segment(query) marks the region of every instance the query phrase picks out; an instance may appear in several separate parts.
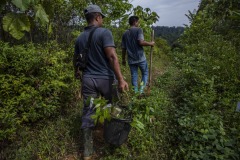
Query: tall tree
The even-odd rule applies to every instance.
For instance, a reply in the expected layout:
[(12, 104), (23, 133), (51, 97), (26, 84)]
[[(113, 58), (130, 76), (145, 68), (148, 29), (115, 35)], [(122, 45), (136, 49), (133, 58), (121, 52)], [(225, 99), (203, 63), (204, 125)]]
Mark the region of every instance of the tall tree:
[(128, 0), (119, 1), (111, 0), (68, 0), (6, 0), (1, 2), (1, 13), (3, 21), (3, 27), (4, 31), (10, 33), (10, 35), (17, 39), (23, 38), (26, 32), (29, 32), (32, 40), (35, 37), (36, 40), (42, 39), (45, 40), (50, 37), (57, 40), (62, 40), (67, 38), (71, 36), (71, 32), (75, 28), (79, 29), (83, 27), (86, 23), (84, 19), (83, 10), (87, 5), (92, 4), (97, 4), (101, 7), (103, 11), (107, 16), (105, 19), (105, 26), (113, 29), (121, 27), (126, 26), (129, 15), (133, 13), (140, 16), (144, 19), (144, 26), (148, 26), (156, 22), (159, 17), (155, 12), (151, 12), (149, 8), (144, 9), (139, 6), (135, 8), (130, 3)]

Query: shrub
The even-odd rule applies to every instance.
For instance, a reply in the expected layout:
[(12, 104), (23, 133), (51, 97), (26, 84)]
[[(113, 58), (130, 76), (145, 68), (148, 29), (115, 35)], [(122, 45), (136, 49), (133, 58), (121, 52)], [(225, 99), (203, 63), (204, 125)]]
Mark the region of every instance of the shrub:
[(35, 122), (59, 114), (61, 110), (69, 106), (74, 95), (73, 94), (77, 88), (76, 83), (73, 79), (72, 65), (68, 55), (71, 54), (64, 51), (57, 44), (53, 42), (47, 45), (35, 45), (31, 44), (23, 45), (10, 46), (6, 43), (0, 42), (0, 69), (0, 95), (1, 99), (0, 106), (1, 104), (0, 113), (0, 140), (11, 139), (16, 135), (18, 129), (28, 122)]
[(239, 133), (240, 129), (236, 123), (240, 121), (238, 113), (234, 113), (236, 105), (240, 98), (239, 92), (237, 88), (240, 84), (239, 69), (240, 71), (239, 62), (240, 56), (232, 42), (227, 40), (221, 35), (211, 30), (211, 20), (202, 21), (198, 16), (196, 22), (192, 24), (191, 28), (187, 28), (180, 42), (185, 45), (182, 52), (176, 50), (172, 55), (173, 65), (163, 76), (158, 79), (158, 84), (163, 90), (167, 90), (167, 92), (173, 100), (174, 105), (171, 107), (173, 111), (172, 116), (174, 128), (169, 127), (172, 139), (169, 139), (169, 143), (172, 144), (172, 149), (175, 149), (175, 153), (171, 155), (171, 159), (239, 159)]

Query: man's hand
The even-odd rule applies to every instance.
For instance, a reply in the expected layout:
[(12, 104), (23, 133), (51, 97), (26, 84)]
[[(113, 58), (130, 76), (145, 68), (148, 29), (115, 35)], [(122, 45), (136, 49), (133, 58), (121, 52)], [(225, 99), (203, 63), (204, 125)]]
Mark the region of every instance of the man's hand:
[(150, 43), (150, 47), (151, 45), (153, 47), (155, 44), (154, 40), (153, 42), (152, 40)]
[(120, 80), (122, 81), (118, 81), (118, 88), (120, 91), (121, 92), (128, 91), (129, 90), (128, 83), (124, 80)]

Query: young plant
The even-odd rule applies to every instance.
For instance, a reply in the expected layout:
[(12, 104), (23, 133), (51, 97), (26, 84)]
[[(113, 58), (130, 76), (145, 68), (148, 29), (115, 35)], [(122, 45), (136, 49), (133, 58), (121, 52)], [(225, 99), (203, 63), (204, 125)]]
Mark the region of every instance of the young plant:
[[(143, 113), (139, 112), (137, 112), (137, 105), (135, 108), (134, 105), (138, 95), (130, 92), (123, 92), (117, 94), (118, 100), (113, 101), (112, 103), (108, 103), (108, 101), (102, 97), (97, 98), (89, 97), (87, 101), (88, 105), (90, 105), (90, 107), (94, 107), (95, 110), (95, 114), (90, 117), (94, 120), (95, 124), (99, 123), (98, 122), (103, 124), (105, 120), (111, 120), (111, 118), (126, 120), (130, 120), (128, 121), (131, 122), (131, 126), (135, 128), (140, 131), (144, 129), (144, 125), (141, 121), (142, 117), (143, 117)], [(132, 96), (132, 98), (129, 97)]]

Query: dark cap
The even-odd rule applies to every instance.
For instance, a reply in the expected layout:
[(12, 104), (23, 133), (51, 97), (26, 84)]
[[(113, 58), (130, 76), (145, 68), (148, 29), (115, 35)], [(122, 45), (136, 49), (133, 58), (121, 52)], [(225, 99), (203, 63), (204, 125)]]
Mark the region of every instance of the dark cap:
[(84, 14), (87, 15), (87, 14), (96, 12), (101, 14), (104, 19), (105, 16), (102, 12), (100, 7), (97, 5), (90, 5), (84, 10)]

